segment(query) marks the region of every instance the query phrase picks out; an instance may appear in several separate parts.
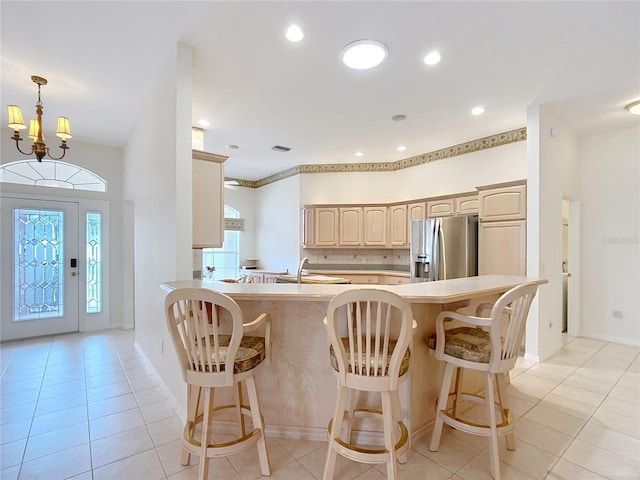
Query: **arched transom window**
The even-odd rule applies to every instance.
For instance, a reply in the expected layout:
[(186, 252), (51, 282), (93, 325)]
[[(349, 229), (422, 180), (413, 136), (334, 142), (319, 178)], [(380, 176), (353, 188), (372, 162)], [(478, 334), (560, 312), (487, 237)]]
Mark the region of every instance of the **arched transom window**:
[(107, 183), (103, 178), (84, 168), (61, 161), (49, 161), (39, 162), (35, 159), (27, 159), (7, 163), (0, 166), (0, 182), (18, 184), (91, 191), (106, 192)]

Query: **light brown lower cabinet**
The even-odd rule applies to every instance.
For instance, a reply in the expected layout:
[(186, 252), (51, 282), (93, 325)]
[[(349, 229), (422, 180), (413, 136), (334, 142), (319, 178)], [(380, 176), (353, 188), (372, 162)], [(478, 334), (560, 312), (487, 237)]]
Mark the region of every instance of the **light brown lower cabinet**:
[(521, 220), (512, 221), (480, 222), (478, 236), (478, 269), (480, 275), (495, 274), (518, 275), (522, 276), (526, 275), (526, 220)]
[(340, 274), (339, 276), (350, 280), (352, 284), (379, 284), (379, 280), (380, 280), (378, 275), (362, 274)]

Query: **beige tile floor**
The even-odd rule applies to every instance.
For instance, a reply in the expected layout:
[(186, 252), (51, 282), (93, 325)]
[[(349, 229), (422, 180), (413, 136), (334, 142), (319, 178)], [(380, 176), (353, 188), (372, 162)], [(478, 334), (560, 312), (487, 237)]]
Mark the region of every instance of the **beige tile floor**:
[[(181, 424), (133, 346), (133, 332), (114, 330), (105, 332), (57, 336), (0, 345), (1, 393), (0, 405), (1, 439), (0, 479), (29, 479), (126, 480), (197, 479), (197, 465), (186, 467), (179, 465)], [(581, 338), (567, 338), (562, 351), (540, 365), (520, 360), (509, 385), (516, 424), (517, 450), (511, 453), (501, 444), (501, 470), (504, 480), (548, 479), (557, 480), (592, 479), (640, 479), (640, 348)], [(400, 479), (461, 480), (490, 479), (486, 440), (446, 428), (438, 453), (428, 451), (428, 435), (413, 444), (407, 464), (398, 466)], [(272, 479), (309, 480), (321, 478), (327, 443), (268, 437), (268, 445), (272, 467)], [(251, 449), (231, 457), (214, 460), (210, 473), (211, 479), (252, 480), (260, 477), (257, 453)], [(384, 466), (371, 466), (339, 459), (335, 478), (366, 480), (385, 479)]]

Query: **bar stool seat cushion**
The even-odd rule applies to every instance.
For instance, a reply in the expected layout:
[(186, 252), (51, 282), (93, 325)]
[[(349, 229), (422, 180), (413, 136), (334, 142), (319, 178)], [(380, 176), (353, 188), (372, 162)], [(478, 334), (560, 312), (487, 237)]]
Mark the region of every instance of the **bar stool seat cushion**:
[[(489, 363), (491, 355), (491, 344), (490, 333), (480, 328), (470, 327), (460, 327), (444, 331), (446, 339), (445, 344), (444, 353), (453, 357), (468, 361), (480, 363)], [(429, 349), (435, 350), (436, 346), (436, 335), (428, 338), (426, 343)]]
[[(399, 376), (402, 376), (408, 372), (410, 364), (410, 351), (407, 349), (403, 357), (399, 372)], [(331, 365), (334, 370), (339, 371), (338, 365), (333, 346), (330, 346), (330, 359)], [(387, 367), (396, 345), (397, 341), (392, 339), (389, 342), (387, 357)], [(351, 354), (349, 344), (349, 340), (346, 336), (341, 338), (345, 350), (350, 363), (351, 361)], [(382, 367), (378, 367), (378, 373), (374, 373), (372, 368), (368, 375), (386, 375), (387, 372), (382, 373)], [(357, 357), (355, 363), (356, 367), (356, 371), (355, 374), (362, 375), (359, 371), (358, 361)], [(364, 352), (363, 350), (363, 355), (365, 355), (366, 349), (363, 341)]]
[[(259, 365), (265, 358), (265, 352), (266, 350), (264, 337), (250, 336), (243, 336), (240, 345), (235, 356), (234, 369), (234, 374), (245, 372)], [(219, 335), (220, 348), (219, 352), (220, 371), (225, 371), (226, 356), (231, 337), (230, 335)], [(204, 372), (217, 372), (218, 370), (214, 361), (211, 370), (208, 364), (202, 364), (201, 360), (201, 355), (199, 351), (195, 351), (192, 356), (198, 359), (200, 364), (198, 370)]]

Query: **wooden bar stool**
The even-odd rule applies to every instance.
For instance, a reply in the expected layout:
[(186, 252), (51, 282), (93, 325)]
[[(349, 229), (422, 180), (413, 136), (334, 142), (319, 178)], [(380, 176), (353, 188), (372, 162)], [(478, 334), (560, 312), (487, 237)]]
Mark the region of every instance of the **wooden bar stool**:
[[(406, 380), (409, 371), (413, 316), (410, 305), (395, 293), (374, 289), (355, 289), (338, 294), (330, 301), (326, 319), (330, 344), (330, 355), (331, 363), (339, 384), (338, 398), (334, 417), (329, 424), (329, 443), (323, 479), (333, 479), (337, 454), (358, 462), (387, 464), (387, 477), (392, 480), (397, 476), (396, 459), (406, 460), (406, 453), (410, 444), (408, 432), (403, 422), (398, 392), (398, 384)], [(360, 447), (352, 443), (353, 420), (356, 415), (373, 413), (382, 416), (384, 435), (384, 448), (376, 449)], [(353, 391), (380, 392), (382, 405), (381, 411), (355, 408)]]
[[(445, 371), (439, 396), (434, 427), (429, 449), (437, 452), (444, 423), (467, 433), (489, 437), (491, 474), (495, 480), (500, 480), (498, 445), (498, 436), (506, 436), (508, 450), (515, 450), (515, 440), (512, 433), (514, 426), (512, 414), (509, 410), (504, 377), (515, 365), (525, 330), (525, 326), (530, 306), (537, 292), (537, 284), (522, 284), (506, 292), (493, 304), (483, 304), (478, 307), (474, 317), (450, 311), (444, 311), (436, 318), (436, 335), (427, 339), (427, 347), (431, 349), (437, 359), (445, 362)], [(459, 414), (460, 404), (462, 400), (485, 403), (488, 423), (479, 424), (466, 419)], [(462, 368), (484, 373), (484, 396), (462, 392)], [(444, 323), (452, 319), (469, 325), (445, 330)], [(492, 309), (489, 317), (478, 316), (484, 309)], [(453, 373), (456, 372), (455, 389), (450, 393)], [(496, 382), (497, 400), (494, 393), (494, 377)], [(453, 400), (452, 407), (448, 407), (450, 396)]]
[[(268, 314), (263, 314), (253, 321), (244, 325), (242, 312), (236, 302), (226, 295), (203, 288), (182, 288), (169, 292), (164, 303), (168, 327), (180, 362), (184, 381), (188, 384), (188, 399), (187, 420), (182, 437), (183, 449), (181, 465), (189, 465), (191, 453), (200, 456), (199, 480), (208, 478), (209, 458), (234, 454), (257, 444), (262, 475), (270, 475), (270, 467), (264, 432), (264, 424), (259, 405), (254, 376), (256, 371), (270, 359), (270, 319)], [(218, 444), (211, 440), (213, 414), (233, 408), (238, 424), (238, 438), (232, 441)], [(235, 405), (214, 406), (214, 389), (221, 387), (234, 387)], [(244, 336), (244, 332), (251, 332), (263, 326), (265, 330), (265, 337)], [(249, 400), (249, 407), (242, 405), (242, 382), (245, 382)], [(244, 415), (252, 418), (253, 430), (247, 433), (244, 422)]]

